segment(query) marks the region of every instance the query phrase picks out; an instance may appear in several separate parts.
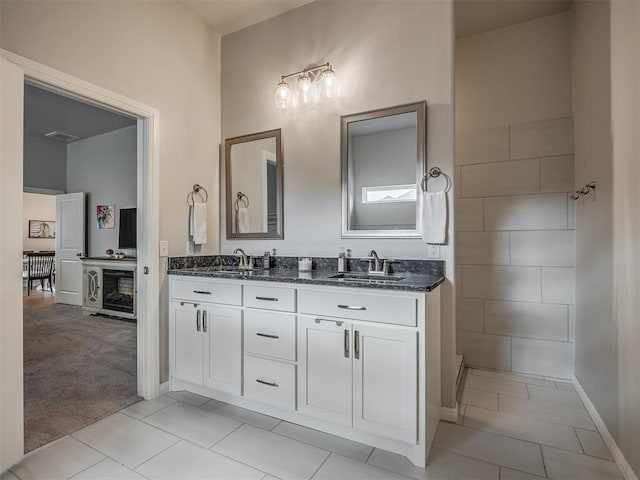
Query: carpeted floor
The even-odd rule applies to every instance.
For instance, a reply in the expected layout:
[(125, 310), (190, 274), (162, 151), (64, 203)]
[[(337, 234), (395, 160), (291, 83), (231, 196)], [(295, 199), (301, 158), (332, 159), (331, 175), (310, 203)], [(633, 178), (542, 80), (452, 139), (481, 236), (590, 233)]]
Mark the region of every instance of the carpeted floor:
[(136, 323), (97, 316), (84, 317), (79, 307), (53, 303), (53, 296), (45, 297), (41, 294), (24, 297), (24, 355), (25, 451), (30, 451), (96, 421), (140, 400), (136, 393)]

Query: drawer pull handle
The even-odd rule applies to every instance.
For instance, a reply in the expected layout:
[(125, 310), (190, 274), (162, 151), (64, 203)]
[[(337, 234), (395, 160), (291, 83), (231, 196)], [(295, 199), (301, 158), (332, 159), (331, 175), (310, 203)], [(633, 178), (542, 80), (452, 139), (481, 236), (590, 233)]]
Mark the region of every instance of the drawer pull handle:
[(350, 354), (349, 353), (349, 330), (345, 329), (344, 332), (344, 356), (345, 358), (349, 358)]
[(200, 294), (211, 295), (212, 293), (213, 292), (207, 291), (197, 290), (193, 290), (193, 293)]
[(197, 331), (200, 332), (201, 330), (201, 311), (199, 310), (198, 309), (196, 317), (196, 321)]
[(255, 296), (256, 300), (267, 301), (278, 301), (278, 298), (276, 297), (269, 297)]
[(343, 323), (342, 321), (329, 320), (327, 319), (316, 318), (315, 321), (316, 324), (320, 324), (323, 321), (327, 322), (334, 323), (339, 327), (341, 327)]
[(338, 305), (338, 308), (350, 310), (357, 310), (362, 311), (366, 310), (366, 307), (362, 306), (341, 305), (340, 305)]
[(269, 382), (262, 379), (256, 379), (256, 382), (262, 384), (273, 387), (279, 387), (279, 385), (275, 382)]
[(259, 332), (257, 332), (256, 335), (262, 337), (274, 339), (278, 339), (281, 338), (277, 335), (268, 334)]
[(202, 317), (203, 325), (202, 329), (204, 333), (207, 333), (207, 311), (204, 311), (203, 309)]
[(354, 336), (354, 355), (355, 359), (359, 359), (360, 357), (360, 338), (359, 331), (355, 329)]
[(183, 305), (187, 304), (195, 306), (193, 307), (196, 308), (200, 305), (197, 303), (181, 301), (180, 304), (181, 306), (185, 306)]

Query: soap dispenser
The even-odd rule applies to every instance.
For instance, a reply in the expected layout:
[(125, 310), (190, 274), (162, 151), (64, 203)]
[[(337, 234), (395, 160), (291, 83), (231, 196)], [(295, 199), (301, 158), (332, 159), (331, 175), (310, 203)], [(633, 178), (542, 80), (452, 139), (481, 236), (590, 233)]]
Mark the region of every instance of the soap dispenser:
[(345, 251), (343, 247), (340, 247), (340, 249), (338, 257), (337, 269), (338, 273), (342, 273), (346, 272), (346, 258)]

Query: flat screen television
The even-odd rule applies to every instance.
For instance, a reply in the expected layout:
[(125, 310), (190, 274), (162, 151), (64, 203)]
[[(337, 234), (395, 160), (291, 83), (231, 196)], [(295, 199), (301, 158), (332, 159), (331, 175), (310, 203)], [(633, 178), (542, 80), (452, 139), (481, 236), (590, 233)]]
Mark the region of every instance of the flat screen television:
[(119, 210), (119, 230), (118, 249), (136, 249), (137, 247), (136, 243), (137, 237), (137, 219), (136, 208), (127, 208)]

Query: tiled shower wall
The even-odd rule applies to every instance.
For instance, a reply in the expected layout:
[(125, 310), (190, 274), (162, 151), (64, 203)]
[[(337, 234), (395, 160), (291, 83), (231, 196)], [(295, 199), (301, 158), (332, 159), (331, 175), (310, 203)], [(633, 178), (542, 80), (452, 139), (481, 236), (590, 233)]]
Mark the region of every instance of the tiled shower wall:
[(457, 352), (465, 355), (466, 364), (526, 373), (569, 378), (573, 372), (574, 344), (574, 208), (569, 193), (574, 191), (573, 144), (573, 123), (571, 117), (457, 133), (456, 142), (456, 167), (457, 197), (455, 202), (457, 283)]

